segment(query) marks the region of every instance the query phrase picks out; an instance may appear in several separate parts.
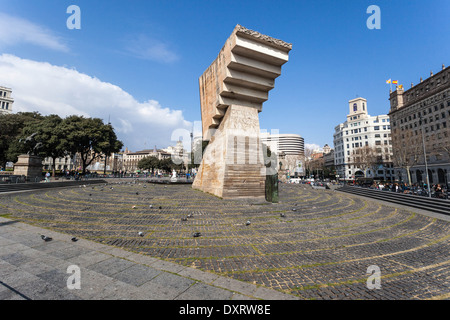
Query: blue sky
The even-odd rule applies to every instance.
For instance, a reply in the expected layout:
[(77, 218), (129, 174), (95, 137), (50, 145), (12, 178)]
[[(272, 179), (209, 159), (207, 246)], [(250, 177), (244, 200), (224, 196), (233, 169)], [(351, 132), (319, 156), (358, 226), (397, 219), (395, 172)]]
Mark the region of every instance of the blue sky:
[[(41, 0), (37, 1), (21, 0), (8, 1), (0, 0), (0, 85), (12, 87), (16, 111), (38, 110), (44, 114), (57, 113), (63, 116), (75, 113), (110, 119), (127, 147), (133, 150), (171, 145), (171, 132), (177, 128), (190, 128), (195, 121), (201, 121), (198, 82), (199, 77), (215, 58), (233, 29), (238, 24), (293, 44), (289, 62), (285, 65), (260, 115), (261, 129), (277, 129), (282, 133), (301, 134), (307, 144), (332, 145), (334, 127), (345, 120), (349, 100), (359, 96), (367, 98), (370, 115), (389, 113), (387, 78), (395, 79), (409, 88), (411, 82), (417, 83), (421, 77), (427, 78), (431, 71), (438, 72), (443, 64), (450, 65), (450, 0), (389, 0), (245, 1), (193, 1)], [(74, 4), (81, 8), (81, 30), (70, 30), (66, 28), (67, 7)], [(365, 12), (370, 5), (378, 5), (381, 11), (381, 30), (370, 30), (365, 26), (369, 15)]]

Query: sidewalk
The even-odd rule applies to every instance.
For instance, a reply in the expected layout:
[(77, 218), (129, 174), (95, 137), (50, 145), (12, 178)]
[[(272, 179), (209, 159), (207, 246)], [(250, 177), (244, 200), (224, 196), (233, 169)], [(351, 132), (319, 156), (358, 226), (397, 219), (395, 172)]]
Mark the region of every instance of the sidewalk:
[[(71, 236), (36, 227), (0, 217), (0, 300), (161, 300), (247, 300), (252, 299), (275, 300), (290, 300), (298, 298), (274, 290), (239, 281), (143, 255), (137, 254), (113, 247), (81, 239), (76, 242), (71, 241)], [(67, 271), (69, 266), (78, 266), (80, 271), (80, 289), (68, 289), (67, 280), (74, 274)], [(46, 242), (41, 239), (41, 235), (52, 237), (52, 241)]]

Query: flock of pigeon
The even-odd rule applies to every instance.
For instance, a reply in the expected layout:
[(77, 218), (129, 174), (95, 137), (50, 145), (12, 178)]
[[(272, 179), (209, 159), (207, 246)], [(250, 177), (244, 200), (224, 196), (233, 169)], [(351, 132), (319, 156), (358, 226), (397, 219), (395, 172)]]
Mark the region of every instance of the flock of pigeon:
[[(186, 217), (182, 217), (180, 220), (184, 222), (189, 220), (188, 219), (192, 218), (195, 216), (191, 213), (189, 213)], [(46, 243), (47, 242), (54, 240), (50, 237), (46, 237), (48, 236), (41, 235), (42, 241), (43, 239)], [(200, 237), (202, 236), (200, 232), (195, 232), (191, 235), (195, 238)], [(138, 184), (136, 183), (138, 182), (135, 181), (131, 182), (119, 182), (116, 184)], [(79, 240), (75, 237), (74, 237), (70, 239), (72, 242), (76, 242)], [(248, 220), (245, 224), (246, 226), (250, 226), (252, 221)], [(138, 231), (138, 236), (143, 237), (144, 237), (144, 233), (140, 231), (139, 233)], [(297, 207), (297, 202), (292, 209), (293, 213), (294, 212), (298, 210), (294, 207)], [(285, 213), (280, 213), (280, 217), (284, 218), (286, 217)], [(151, 203), (148, 208), (153, 209), (153, 205)], [(98, 190), (103, 191), (105, 191), (103, 187)], [(132, 209), (136, 209), (137, 207), (132, 205)], [(86, 185), (84, 185), (79, 187), (82, 188), (80, 187), (86, 188)], [(114, 190), (114, 186), (113, 188), (111, 185), (110, 190)], [(162, 206), (159, 206), (159, 210), (162, 210)], [(143, 188), (147, 188), (148, 187), (144, 184)], [(136, 192), (136, 195), (139, 195), (139, 192)], [(90, 193), (89, 196), (92, 197), (92, 193)], [(104, 184), (105, 187), (108, 184)], [(168, 186), (164, 186), (165, 189)], [(96, 187), (92, 187), (93, 190)]]

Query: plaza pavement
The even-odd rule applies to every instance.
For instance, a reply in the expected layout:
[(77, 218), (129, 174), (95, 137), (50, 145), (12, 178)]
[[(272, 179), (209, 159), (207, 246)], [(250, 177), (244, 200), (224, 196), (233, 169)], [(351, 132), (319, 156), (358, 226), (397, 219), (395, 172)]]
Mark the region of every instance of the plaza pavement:
[[(213, 274), (132, 252), (82, 239), (75, 242), (67, 235), (4, 218), (0, 218), (0, 300), (154, 300), (247, 300), (254, 299), (281, 300), (298, 298), (274, 290)], [(80, 289), (68, 289), (67, 281), (74, 273), (67, 268), (73, 265), (80, 267)], [(47, 243), (41, 239), (41, 234), (51, 238)]]
[[(248, 200), (225, 200), (193, 190), (187, 185), (155, 185), (140, 181), (125, 180), (113, 184), (0, 195), (0, 299), (181, 299), (210, 300), (253, 299), (281, 300), (285, 299), (360, 300), (417, 300), (450, 298), (450, 224), (447, 217), (328, 190), (317, 190), (301, 185), (280, 185), (280, 204), (261, 203)], [(72, 265), (81, 267), (81, 290), (67, 290), (67, 268)], [(377, 265), (381, 272), (381, 289), (368, 288), (369, 268)], [(53, 241), (45, 242), (40, 238), (41, 234), (52, 237)], [(193, 232), (200, 232), (202, 237), (192, 237)], [(75, 236), (81, 239), (75, 243), (70, 240)]]

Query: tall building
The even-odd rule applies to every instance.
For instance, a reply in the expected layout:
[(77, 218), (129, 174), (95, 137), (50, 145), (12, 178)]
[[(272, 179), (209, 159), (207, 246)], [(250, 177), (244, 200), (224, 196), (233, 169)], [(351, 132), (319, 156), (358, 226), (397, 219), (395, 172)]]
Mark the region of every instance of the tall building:
[(336, 172), (340, 179), (350, 180), (360, 177), (369, 177), (377, 179), (389, 180), (393, 180), (392, 157), (392, 146), (390, 120), (388, 115), (370, 116), (368, 113), (367, 100), (363, 98), (357, 98), (349, 101), (349, 113), (346, 121), (335, 127), (334, 140), (334, 156)]
[(276, 143), (276, 148), (279, 152), (283, 152), (287, 155), (304, 156), (304, 139), (300, 135), (294, 134), (277, 134), (261, 133), (261, 142), (265, 144), (270, 146), (272, 141)]
[(443, 65), (442, 70), (435, 74), (431, 72), (429, 78), (425, 80), (421, 79), (417, 85), (411, 84), (411, 88), (405, 91), (401, 85), (395, 91), (390, 93), (390, 111), (389, 115), (391, 119), (394, 160), (397, 178), (406, 182), (417, 183), (427, 183), (427, 169), (430, 184), (448, 184), (450, 179), (450, 69)]
[(12, 90), (9, 88), (4, 87), (0, 86), (0, 114), (7, 114), (12, 113), (12, 105), (13, 107), (14, 100), (11, 96)]
[(266, 145), (277, 154), (277, 164), (281, 163), (281, 167), (282, 171), (291, 177), (294, 176), (301, 176), (305, 173), (302, 170), (303, 165), (299, 166), (299, 162), (303, 163), (305, 155), (304, 144), (304, 138), (296, 134), (271, 134), (267, 133), (260, 133), (261, 143)]

